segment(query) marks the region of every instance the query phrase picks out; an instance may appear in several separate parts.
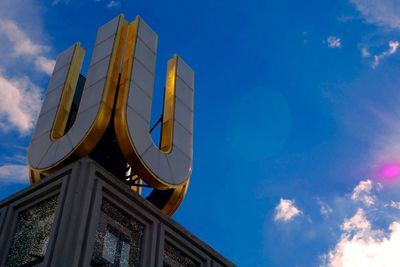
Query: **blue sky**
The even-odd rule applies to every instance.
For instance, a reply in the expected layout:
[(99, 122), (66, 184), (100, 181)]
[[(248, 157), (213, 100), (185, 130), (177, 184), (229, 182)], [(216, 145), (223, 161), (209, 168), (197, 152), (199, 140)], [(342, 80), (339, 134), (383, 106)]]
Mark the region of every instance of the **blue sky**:
[(173, 218), (240, 266), (395, 266), (400, 260), (400, 254), (394, 251), (400, 240), (400, 107), (399, 75), (400, 5), (399, 0), (277, 1), (181, 1), (65, 0), (43, 1), (1, 0), (0, 5), (0, 188), (0, 200), (28, 186), (26, 162), (27, 148), (56, 55), (78, 40), (87, 50), (82, 74), (86, 73), (98, 27), (122, 12), (131, 21), (139, 14), (159, 35), (153, 117), (157, 121), (160, 112), (167, 60), (176, 52), (195, 70), (195, 105), (193, 173), (188, 194)]

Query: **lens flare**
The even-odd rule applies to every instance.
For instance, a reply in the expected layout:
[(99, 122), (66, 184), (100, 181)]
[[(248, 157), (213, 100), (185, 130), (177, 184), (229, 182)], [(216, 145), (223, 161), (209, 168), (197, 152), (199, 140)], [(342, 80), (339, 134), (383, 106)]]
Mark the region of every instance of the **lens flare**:
[(378, 173), (381, 178), (385, 180), (396, 180), (400, 178), (400, 163), (393, 163), (391, 164), (386, 164), (381, 166)]

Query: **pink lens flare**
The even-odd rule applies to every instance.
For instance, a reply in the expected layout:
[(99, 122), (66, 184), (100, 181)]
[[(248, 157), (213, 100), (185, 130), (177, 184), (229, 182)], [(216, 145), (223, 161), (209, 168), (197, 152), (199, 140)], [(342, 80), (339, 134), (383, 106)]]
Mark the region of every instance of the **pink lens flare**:
[(400, 178), (400, 163), (395, 163), (397, 164), (388, 164), (382, 165), (379, 169), (378, 173), (381, 178), (387, 180), (392, 180)]

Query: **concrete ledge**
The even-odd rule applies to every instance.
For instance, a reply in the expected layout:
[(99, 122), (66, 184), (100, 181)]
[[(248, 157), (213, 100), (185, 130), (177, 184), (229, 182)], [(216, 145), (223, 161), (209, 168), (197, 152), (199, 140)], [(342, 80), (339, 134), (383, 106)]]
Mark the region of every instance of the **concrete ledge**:
[(24, 190), (17, 193), (0, 202), (0, 266), (6, 266), (8, 256), (17, 227), (18, 215), (50, 198), (57, 196), (57, 203), (54, 213), (54, 219), (46, 252), (36, 266), (96, 266), (93, 260), (97, 233), (102, 214), (102, 206), (105, 201), (133, 220), (144, 226), (143, 235), (140, 247), (140, 266), (163, 266), (166, 245), (193, 260), (195, 266), (217, 267), (222, 266), (235, 266), (235, 265), (170, 218), (166, 216), (149, 202), (139, 196), (126, 185), (113, 176), (91, 159), (83, 158)]

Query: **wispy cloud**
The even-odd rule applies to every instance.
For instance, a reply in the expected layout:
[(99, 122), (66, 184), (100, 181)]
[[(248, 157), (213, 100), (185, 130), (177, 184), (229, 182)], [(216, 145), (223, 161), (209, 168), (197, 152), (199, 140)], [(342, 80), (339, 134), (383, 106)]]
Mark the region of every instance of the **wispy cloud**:
[[(297, 208), (293, 200), (282, 199), (275, 209), (275, 221), (266, 220), (265, 233), (265, 239), (266, 249), (270, 250), (275, 246), (290, 246), (292, 251), (303, 251), (305, 243), (311, 250), (307, 256), (315, 261), (311, 264), (306, 264), (302, 262), (304, 266), (339, 267), (397, 266), (400, 261), (398, 250), (400, 245), (400, 200), (397, 191), (387, 185), (366, 179), (358, 182), (349, 192), (340, 195), (332, 194), (314, 198), (314, 203), (307, 201), (308, 205), (302, 204), (302, 209)], [(301, 214), (302, 220), (295, 218)], [(283, 236), (281, 241), (274, 241)], [(284, 222), (292, 222), (295, 217), (294, 223), (281, 223)], [(280, 223), (276, 223), (278, 219)]]
[(17, 183), (26, 184), (29, 182), (28, 175), (28, 169), (27, 165), (19, 164), (8, 164), (0, 166), (0, 184), (11, 183)]
[(375, 204), (375, 197), (372, 192), (373, 186), (373, 184), (371, 180), (367, 180), (365, 181), (361, 181), (354, 189), (351, 198), (354, 201), (359, 201), (363, 203), (367, 206), (371, 206)]
[[(0, 184), (11, 183), (28, 184), (28, 169), (26, 165), (26, 147), (20, 145), (26, 143), (24, 135), (29, 134), (33, 126), (41, 105), (41, 96), (43, 91), (38, 84), (43, 81), (44, 76), (50, 75), (55, 62), (52, 58), (52, 49), (48, 42), (43, 25), (44, 11), (41, 1), (28, 1), (0, 0), (0, 104), (0, 130), (7, 132), (12, 130), (11, 134), (15, 135), (15, 130), (24, 136), (15, 143), (9, 141), (7, 134), (3, 135), (4, 139), (2, 143), (3, 151), (7, 156), (2, 156), (0, 160)], [(17, 151), (18, 155), (12, 155), (13, 151)]]
[(351, 4), (352, 2), (356, 8), (362, 15), (366, 23), (375, 24), (384, 27), (395, 29), (400, 29), (400, 6), (398, 0), (350, 0)]
[[(393, 201), (386, 202), (373, 193), (379, 194), (383, 190), (383, 186), (370, 180), (366, 180), (360, 182), (354, 189), (350, 196), (357, 210), (350, 216), (342, 219), (336, 218), (342, 221), (340, 228), (341, 233), (337, 241), (328, 252), (321, 256), (321, 266), (330, 267), (381, 266), (397, 266), (400, 261), (400, 255), (397, 250), (400, 245), (400, 214), (391, 212), (394, 210), (388, 210), (389, 207), (396, 209), (400, 206), (399, 202)], [(389, 220), (388, 227), (377, 224), (377, 216), (380, 220), (385, 219)], [(364, 205), (360, 207), (360, 202)]]
[(390, 203), (385, 205), (385, 207), (390, 207), (396, 209), (400, 209), (400, 202), (398, 201), (391, 201)]
[(21, 134), (27, 134), (32, 128), (39, 111), (41, 104), (41, 89), (35, 85), (26, 77), (9, 78), (0, 72), (0, 128), (7, 131), (16, 128)]
[(34, 43), (16, 24), (13, 20), (6, 20), (2, 19), (4, 20), (0, 20), (0, 33), (4, 35), (13, 45), (13, 52), (15, 56), (26, 55), (30, 56), (34, 56), (43, 52), (49, 49), (48, 47)]
[(323, 266), (335, 267), (380, 266), (394, 267), (399, 265), (400, 260), (400, 254), (397, 252), (400, 245), (400, 222), (395, 221), (391, 223), (387, 232), (381, 229), (374, 230), (363, 209), (358, 209), (355, 215), (349, 219), (345, 219), (341, 227), (343, 234), (333, 250), (323, 256)]
[(396, 53), (398, 49), (400, 43), (397, 41), (390, 41), (388, 45), (389, 47), (387, 50), (378, 55), (375, 55), (374, 58), (373, 66), (374, 68), (378, 66), (381, 60), (382, 60), (387, 57)]
[(61, 3), (67, 4), (72, 1), (70, 0), (53, 0), (52, 3), (53, 6), (57, 5)]
[[(56, 61), (45, 56), (51, 48), (47, 45), (43, 45), (33, 41), (17, 24), (16, 21), (9, 19), (0, 19), (0, 41), (3, 47), (7, 46), (12, 53), (4, 55), (0, 64), (0, 130), (7, 131), (15, 129), (22, 134), (28, 134), (33, 127), (41, 105), (41, 88), (34, 83), (29, 77), (32, 75), (31, 70), (35, 70), (39, 74), (51, 75)], [(33, 66), (30, 68), (25, 66)], [(20, 64), (22, 62), (27, 64)]]
[(363, 58), (367, 58), (371, 56), (371, 54), (369, 50), (367, 49), (369, 48), (364, 47), (362, 48), (361, 49), (361, 55)]
[(327, 216), (332, 213), (333, 210), (332, 209), (327, 203), (323, 202), (320, 198), (316, 198), (317, 202), (318, 206), (319, 204), (320, 209), (320, 213), (325, 216)]
[(107, 5), (107, 8), (115, 8), (120, 6), (120, 2), (119, 1), (115, 1), (114, 0), (110, 1)]
[(296, 217), (302, 213), (301, 210), (296, 207), (294, 202), (293, 200), (285, 199), (281, 198), (279, 203), (275, 208), (274, 221), (279, 222), (277, 221), (287, 222), (292, 220)]
[(55, 60), (46, 58), (47, 57), (40, 56), (36, 58), (34, 63), (37, 69), (38, 70), (48, 75), (51, 75), (53, 71), (55, 64)]
[(0, 39), (3, 44), (9, 42), (13, 54), (11, 55), (15, 58), (18, 57), (24, 60), (33, 60), (34, 66), (37, 71), (50, 75), (55, 64), (55, 60), (47, 58), (43, 55), (51, 49), (47, 46), (38, 44), (31, 40), (25, 32), (21, 30), (18, 26), (15, 21), (11, 20), (4, 19), (0, 19)]
[(100, 3), (105, 6), (105, 7), (110, 9), (113, 8), (117, 8), (121, 6), (121, 2), (117, 0), (92, 0), (96, 3)]
[(326, 40), (326, 42), (329, 48), (338, 49), (336, 48), (341, 48), (341, 39), (335, 36), (329, 36)]

